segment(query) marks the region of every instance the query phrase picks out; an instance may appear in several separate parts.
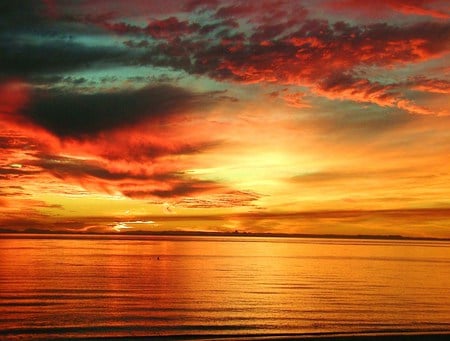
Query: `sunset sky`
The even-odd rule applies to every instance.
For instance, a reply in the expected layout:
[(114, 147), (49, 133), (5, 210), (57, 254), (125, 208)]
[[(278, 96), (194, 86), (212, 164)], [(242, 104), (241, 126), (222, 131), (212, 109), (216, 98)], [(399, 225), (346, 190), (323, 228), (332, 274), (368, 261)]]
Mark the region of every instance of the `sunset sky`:
[(0, 11), (0, 229), (23, 231), (29, 229), (75, 232), (118, 232), (126, 230), (162, 231), (171, 230), (360, 234), (400, 234), (408, 236), (450, 237), (450, 6), (447, 0), (303, 0), (219, 1), (213, 0), (41, 1), (2, 1)]

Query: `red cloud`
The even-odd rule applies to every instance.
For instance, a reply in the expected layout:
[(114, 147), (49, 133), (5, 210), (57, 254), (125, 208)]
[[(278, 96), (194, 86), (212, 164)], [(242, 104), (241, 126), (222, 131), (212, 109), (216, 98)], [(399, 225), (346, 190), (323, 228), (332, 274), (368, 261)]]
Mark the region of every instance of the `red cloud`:
[(350, 26), (341, 22), (331, 26), (327, 22), (314, 20), (308, 22), (295, 32), (281, 39), (272, 41), (268, 43), (264, 40), (250, 45), (229, 55), (214, 56), (221, 61), (218, 67), (222, 75), (224, 69), (229, 70), (236, 80), (247, 82), (256, 82), (260, 81), (286, 83), (310, 83), (330, 73), (345, 70), (350, 70), (358, 66), (367, 65), (390, 66), (396, 63), (421, 61), (438, 56), (447, 51), (450, 33), (450, 24), (443, 24), (423, 23), (401, 28), (384, 24), (378, 24), (365, 27)]
[(245, 5), (238, 4), (240, 5), (234, 5), (226, 6), (219, 8), (217, 12), (216, 11), (216, 16), (220, 18), (237, 17), (241, 17), (246, 16), (253, 12), (254, 10), (254, 6), (247, 4), (243, 4)]
[(217, 0), (193, 0), (188, 2), (188, 3), (184, 5), (184, 10), (190, 12), (195, 10), (209, 8), (213, 8), (218, 5), (219, 1)]
[(145, 34), (157, 39), (174, 40), (180, 36), (193, 33), (197, 31), (201, 28), (199, 24), (190, 22), (186, 20), (181, 21), (176, 16), (171, 16), (164, 19), (156, 19), (150, 20), (146, 26), (139, 26), (119, 21), (120, 19), (115, 20), (115, 16), (108, 14), (101, 14), (97, 15), (87, 14), (85, 15), (73, 16), (67, 19), (69, 20), (86, 24), (92, 24), (100, 27), (106, 30), (120, 35), (129, 34)]
[(350, 11), (362, 13), (369, 17), (386, 14), (393, 10), (408, 15), (412, 15), (429, 16), (440, 19), (446, 19), (450, 18), (448, 3), (446, 1), (436, 0), (387, 0), (377, 1), (341, 0), (331, 0), (327, 5), (327, 7), (335, 11)]
[(431, 9), (426, 7), (427, 3), (432, 3), (437, 1), (416, 0), (414, 1), (408, 0), (389, 0), (389, 5), (393, 8), (405, 14), (420, 15), (426, 16), (430, 16), (441, 19), (446, 19), (450, 18), (450, 15), (448, 11), (448, 6), (447, 11), (443, 10), (437, 10)]
[(316, 93), (331, 98), (347, 99), (359, 102), (369, 102), (384, 106), (398, 107), (413, 113), (428, 114), (432, 112), (409, 101), (393, 85), (383, 84), (352, 76), (356, 68), (367, 66), (391, 67), (399, 63), (411, 63), (424, 61), (447, 53), (450, 34), (450, 24), (421, 23), (404, 27), (393, 26), (386, 24), (378, 24), (361, 27), (340, 23), (332, 25), (325, 21), (312, 20), (307, 22), (294, 32), (278, 39), (258, 41), (254, 38), (251, 44), (242, 43), (225, 54), (213, 47), (197, 53), (198, 60), (204, 61), (198, 71), (203, 72), (206, 66), (212, 68), (215, 62), (216, 69), (207, 71), (212, 76), (219, 79), (230, 79), (244, 83), (267, 83), (308, 86)]
[(171, 17), (161, 20), (152, 20), (143, 31), (155, 38), (172, 40), (181, 35), (192, 33), (201, 27), (197, 24), (191, 24), (187, 21), (180, 21), (175, 17)]
[(8, 117), (10, 117), (15, 114), (26, 106), (29, 101), (30, 97), (30, 93), (29, 86), (25, 83), (18, 80), (10, 80), (0, 84), (0, 116), (4, 120)]

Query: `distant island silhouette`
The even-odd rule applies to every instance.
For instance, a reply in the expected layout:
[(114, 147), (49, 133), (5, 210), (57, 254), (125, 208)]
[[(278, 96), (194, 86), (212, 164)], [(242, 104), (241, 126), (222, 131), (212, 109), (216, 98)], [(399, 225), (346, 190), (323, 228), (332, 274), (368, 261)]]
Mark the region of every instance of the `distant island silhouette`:
[(434, 241), (450, 241), (450, 238), (426, 237), (418, 237), (398, 235), (386, 235), (348, 234), (317, 234), (295, 233), (256, 232), (247, 232), (233, 231), (229, 232), (211, 231), (181, 231), (177, 230), (159, 231), (146, 231), (140, 230), (130, 231), (130, 230), (118, 232), (85, 232), (63, 231), (55, 231), (36, 229), (28, 229), (19, 231), (10, 229), (0, 229), (0, 234), (10, 234), (19, 235), (24, 234), (47, 235), (56, 235), (87, 236), (91, 235), (96, 236), (177, 236), (197, 236), (220, 237), (259, 237), (282, 238), (303, 238), (326, 239), (361, 239), (384, 240), (411, 240)]

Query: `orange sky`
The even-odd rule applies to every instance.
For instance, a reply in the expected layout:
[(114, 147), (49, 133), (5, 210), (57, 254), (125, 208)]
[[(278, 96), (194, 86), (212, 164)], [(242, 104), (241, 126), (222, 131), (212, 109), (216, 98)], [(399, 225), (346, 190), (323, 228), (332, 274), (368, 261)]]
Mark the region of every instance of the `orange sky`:
[(389, 0), (376, 2), (321, 0), (256, 2), (203, 0), (183, 1), (123, 1), (64, 3), (56, 1), (26, 1), (2, 5), (4, 19), (0, 25), (0, 229), (19, 231), (115, 232), (126, 230), (162, 231), (173, 230), (356, 234), (400, 234), (408, 236), (450, 237), (450, 64), (450, 9), (446, 0), (426, 1)]

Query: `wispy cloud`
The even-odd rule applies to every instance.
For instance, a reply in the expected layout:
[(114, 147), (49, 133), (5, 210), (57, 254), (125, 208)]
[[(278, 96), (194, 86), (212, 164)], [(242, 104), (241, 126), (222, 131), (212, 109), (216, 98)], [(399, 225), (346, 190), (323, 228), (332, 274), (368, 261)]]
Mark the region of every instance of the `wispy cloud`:
[(440, 19), (446, 19), (450, 18), (450, 13), (448, 8), (445, 4), (445, 2), (433, 0), (390, 0), (375, 2), (363, 2), (356, 0), (346, 0), (342, 1), (330, 0), (325, 4), (331, 9), (335, 11), (350, 12), (354, 12), (363, 14), (368, 17), (379, 17), (383, 15), (389, 14), (390, 11), (396, 11), (405, 15), (428, 16)]

